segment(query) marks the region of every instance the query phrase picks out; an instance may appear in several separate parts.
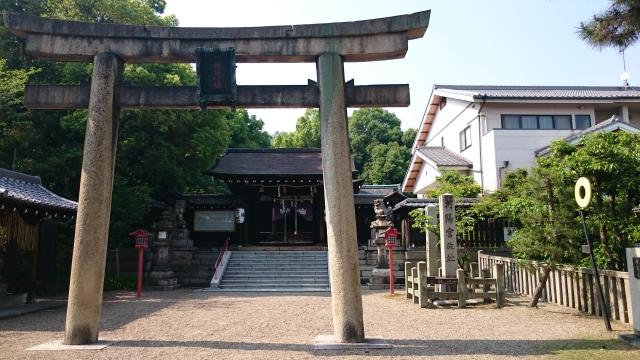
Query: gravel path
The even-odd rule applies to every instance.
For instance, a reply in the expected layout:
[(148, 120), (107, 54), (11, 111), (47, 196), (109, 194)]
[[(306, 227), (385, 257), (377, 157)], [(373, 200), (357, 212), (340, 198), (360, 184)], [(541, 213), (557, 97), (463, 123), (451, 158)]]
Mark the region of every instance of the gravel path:
[(540, 309), (528, 309), (524, 298), (510, 298), (508, 307), (496, 310), (490, 306), (465, 309), (421, 309), (402, 296), (390, 297), (384, 292), (363, 292), (366, 331), (368, 336), (383, 336), (395, 346), (392, 350), (314, 351), (311, 344), (315, 336), (331, 333), (330, 295), (324, 294), (218, 293), (181, 290), (174, 292), (148, 292), (139, 300), (128, 293), (106, 293), (100, 339), (115, 342), (112, 346), (100, 351), (79, 351), (33, 352), (25, 349), (42, 343), (63, 338), (65, 309), (57, 309), (0, 321), (0, 359), (260, 359), (357, 358), (502, 359), (506, 358), (529, 359), (551, 358), (568, 359), (594, 358), (617, 359), (640, 359), (640, 350), (634, 350), (615, 340), (619, 333), (630, 332), (630, 327), (614, 322), (614, 332), (606, 333), (600, 319), (581, 315), (554, 305), (542, 305)]

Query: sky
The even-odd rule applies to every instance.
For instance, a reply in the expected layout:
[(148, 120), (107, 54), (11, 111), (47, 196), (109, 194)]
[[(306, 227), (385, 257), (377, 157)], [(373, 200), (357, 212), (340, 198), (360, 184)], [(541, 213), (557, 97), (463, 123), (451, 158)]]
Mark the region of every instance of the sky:
[[(429, 26), (423, 38), (410, 41), (408, 53), (404, 59), (388, 61), (345, 63), (345, 79), (355, 79), (356, 85), (388, 84), (410, 84), (411, 106), (404, 108), (387, 108), (401, 119), (403, 128), (418, 128), (434, 84), (479, 85), (545, 85), (616, 86), (621, 85), (620, 75), (623, 71), (623, 60), (618, 50), (610, 48), (598, 50), (591, 47), (580, 39), (576, 32), (579, 24), (607, 7), (609, 1), (603, 0), (378, 0), (226, 0), (167, 0), (165, 14), (176, 15), (182, 27), (225, 27), (305, 24), (363, 20), (411, 13), (431, 9), (431, 16)], [(236, 75), (238, 85), (306, 84), (308, 79), (316, 80), (315, 64), (243, 64), (238, 64)], [(304, 109), (247, 109), (265, 122), (264, 129), (272, 134), (278, 131), (294, 131), (297, 118), (303, 114)], [(631, 85), (640, 85), (640, 46), (634, 44), (624, 52)]]

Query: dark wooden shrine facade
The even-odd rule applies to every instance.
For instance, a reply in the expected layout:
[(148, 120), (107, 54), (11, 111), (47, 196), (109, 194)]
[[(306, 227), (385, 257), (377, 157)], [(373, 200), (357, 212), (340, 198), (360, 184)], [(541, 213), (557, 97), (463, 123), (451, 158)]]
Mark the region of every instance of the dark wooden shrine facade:
[[(228, 149), (208, 172), (214, 178), (225, 182), (232, 194), (226, 195), (184, 195), (187, 205), (185, 216), (189, 226), (196, 247), (218, 246), (228, 235), (234, 245), (273, 245), (278, 246), (313, 245), (326, 246), (326, 225), (324, 219), (324, 195), (321, 151), (316, 148), (291, 149)], [(370, 234), (369, 224), (374, 218), (373, 201), (377, 198), (393, 201), (398, 197), (404, 198), (398, 191), (398, 185), (363, 185), (362, 180), (357, 180), (355, 166), (352, 166), (354, 200), (359, 244), (366, 245)], [(203, 226), (203, 217), (223, 223), (234, 214), (238, 217), (238, 209), (243, 209), (244, 221), (225, 228), (221, 226)]]
[[(45, 187), (39, 177), (0, 168), (0, 249), (4, 248), (0, 253), (0, 260), (2, 272), (0, 276), (0, 299), (7, 294), (27, 293), (27, 300), (32, 301), (35, 295), (36, 287), (44, 289), (52, 285), (56, 275), (56, 228), (55, 221), (75, 218), (77, 208), (77, 203), (57, 195)], [(18, 264), (25, 260), (24, 268)], [(19, 278), (26, 279), (21, 282)]]

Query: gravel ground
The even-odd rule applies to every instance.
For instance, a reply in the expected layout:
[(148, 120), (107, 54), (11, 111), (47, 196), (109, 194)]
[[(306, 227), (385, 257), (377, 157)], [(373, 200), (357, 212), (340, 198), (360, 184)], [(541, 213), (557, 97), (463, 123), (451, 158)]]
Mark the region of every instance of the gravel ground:
[(612, 333), (605, 332), (601, 319), (582, 315), (554, 305), (543, 305), (538, 309), (528, 309), (524, 298), (510, 298), (508, 306), (500, 310), (489, 306), (464, 309), (421, 309), (402, 296), (390, 297), (384, 292), (363, 291), (365, 330), (368, 336), (382, 336), (395, 346), (390, 350), (314, 351), (312, 347), (314, 336), (331, 333), (330, 294), (214, 293), (180, 289), (174, 292), (147, 292), (140, 300), (128, 293), (106, 293), (100, 339), (115, 342), (110, 347), (99, 351), (26, 351), (28, 347), (63, 338), (65, 309), (56, 309), (0, 321), (0, 359), (264, 359), (355, 358), (503, 359), (507, 358), (530, 359), (550, 358), (565, 359), (599, 358), (610, 359), (640, 359), (640, 351), (627, 347), (616, 340), (619, 333), (628, 333), (631, 327), (615, 322)]

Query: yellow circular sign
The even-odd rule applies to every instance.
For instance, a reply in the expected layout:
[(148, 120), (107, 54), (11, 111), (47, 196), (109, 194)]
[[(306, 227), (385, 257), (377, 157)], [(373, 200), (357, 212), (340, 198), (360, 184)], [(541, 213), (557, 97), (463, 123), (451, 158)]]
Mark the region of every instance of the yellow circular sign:
[(575, 187), (574, 193), (575, 195), (575, 199), (578, 205), (583, 209), (588, 207), (590, 203), (592, 196), (592, 190), (590, 182), (586, 177), (582, 177), (577, 180)]

